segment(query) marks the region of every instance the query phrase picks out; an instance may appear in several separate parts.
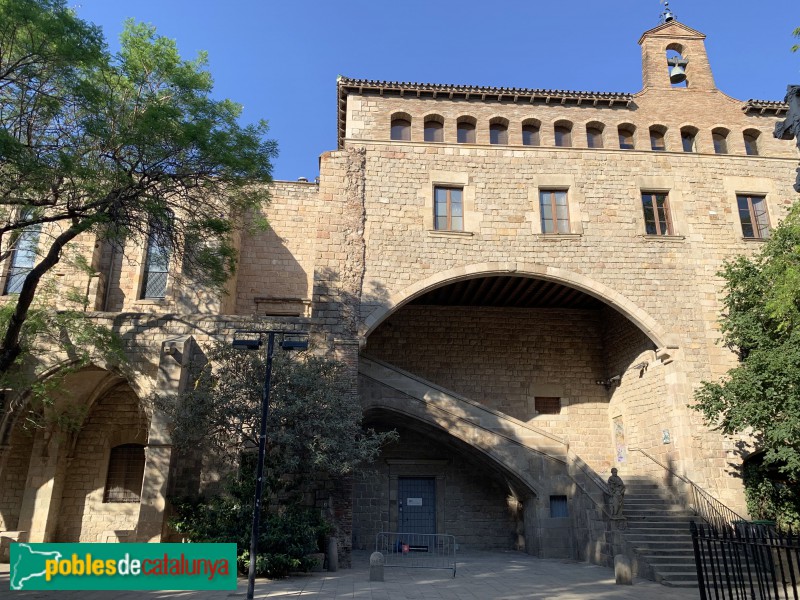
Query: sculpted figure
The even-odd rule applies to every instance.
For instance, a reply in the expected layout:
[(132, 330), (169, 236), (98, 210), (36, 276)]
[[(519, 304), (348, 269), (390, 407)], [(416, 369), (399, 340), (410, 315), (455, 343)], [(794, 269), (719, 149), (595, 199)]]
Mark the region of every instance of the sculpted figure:
[(623, 481), (618, 475), (618, 470), (615, 468), (611, 468), (611, 475), (608, 480), (608, 484), (611, 496), (611, 514), (612, 518), (618, 518), (622, 516), (624, 502), (625, 486)]
[[(789, 105), (789, 110), (784, 121), (776, 123), (774, 133), (774, 137), (781, 139), (788, 140), (795, 138), (797, 142), (798, 149), (800, 149), (800, 85), (790, 85), (787, 89), (787, 94), (784, 101)], [(798, 169), (798, 174), (796, 182), (794, 186), (795, 191), (800, 192), (800, 169)]]

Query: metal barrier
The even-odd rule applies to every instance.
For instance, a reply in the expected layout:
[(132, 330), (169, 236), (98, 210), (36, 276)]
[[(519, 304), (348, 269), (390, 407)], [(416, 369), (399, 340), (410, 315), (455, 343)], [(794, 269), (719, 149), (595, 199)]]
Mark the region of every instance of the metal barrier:
[(438, 569), (452, 569), (454, 578), (456, 573), (456, 542), (454, 536), (445, 534), (426, 534), (382, 532), (376, 535), (376, 550), (384, 555), (385, 567), (425, 568)]
[(700, 525), (690, 522), (701, 600), (800, 600), (800, 572), (800, 540), (790, 532), (785, 534), (768, 527), (743, 523), (734, 528), (718, 528)]

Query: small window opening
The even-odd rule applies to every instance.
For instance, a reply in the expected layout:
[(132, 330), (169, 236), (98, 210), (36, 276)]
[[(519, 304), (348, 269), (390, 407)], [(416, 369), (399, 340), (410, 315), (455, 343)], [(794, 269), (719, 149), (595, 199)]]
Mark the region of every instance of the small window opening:
[(589, 126), (586, 128), (587, 140), (587, 148), (603, 148), (603, 144), (602, 131), (599, 127), (593, 126)]
[(569, 516), (568, 507), (567, 496), (563, 495), (552, 495), (550, 498), (550, 518), (565, 518)]
[(144, 446), (139, 444), (125, 444), (111, 448), (103, 503), (139, 503), (142, 489), (145, 462), (145, 455)]
[(457, 143), (476, 143), (476, 128), (475, 124), (467, 121), (462, 121), (457, 124)]
[(618, 128), (619, 144), (620, 149), (635, 149), (634, 140), (634, 132), (632, 128), (627, 126), (621, 126)]
[(495, 123), (490, 125), (490, 143), (500, 145), (508, 145), (508, 129), (506, 125), (501, 123)]
[(427, 120), (424, 124), (424, 142), (444, 142), (444, 128), (443, 123), (435, 120)]
[(407, 141), (411, 141), (411, 123), (408, 119), (398, 118), (391, 121), (391, 140)]
[(540, 127), (535, 124), (525, 124), (522, 128), (522, 144), (526, 146), (540, 146)]
[(557, 125), (554, 127), (555, 141), (555, 145), (558, 147), (572, 147), (571, 134), (571, 127), (566, 125)]

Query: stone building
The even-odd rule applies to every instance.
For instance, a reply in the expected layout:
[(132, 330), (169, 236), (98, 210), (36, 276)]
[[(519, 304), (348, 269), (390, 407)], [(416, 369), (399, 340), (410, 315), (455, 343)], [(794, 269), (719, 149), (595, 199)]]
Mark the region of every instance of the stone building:
[[(378, 463), (315, 498), (340, 524), (342, 549), (371, 547), (379, 530), (453, 533), (463, 548), (521, 549), (541, 557), (567, 557), (606, 563), (626, 534), (609, 517), (605, 480), (615, 465), (625, 481), (655, 484), (674, 501), (689, 503), (684, 477), (740, 513), (745, 511), (738, 470), (747, 449), (705, 427), (699, 415), (688, 407), (701, 380), (720, 378), (736, 361), (717, 341), (720, 281), (715, 275), (725, 258), (755, 250), (798, 197), (791, 187), (799, 155), (791, 142), (774, 139), (771, 131), (787, 107), (781, 102), (733, 99), (716, 88), (701, 33), (672, 19), (641, 35), (643, 88), (636, 94), (404, 83), (338, 78), (338, 148), (321, 156), (319, 182), (275, 182), (267, 232), (242, 234), (240, 267), (224, 298), (197, 291), (173, 269), (155, 284), (144, 248), (128, 248), (124, 254), (84, 241), (96, 275), (67, 274), (85, 288), (96, 317), (121, 333), (131, 359), (131, 377), (98, 365), (74, 374), (55, 404), (70, 401), (84, 407), (78, 428), (26, 432), (16, 411), (7, 411), (0, 426), (0, 530), (22, 531), (29, 541), (155, 541), (166, 539), (165, 508), (169, 494), (200, 489), (197, 463), (175, 457), (161, 416), (143, 410), (140, 400), (156, 389), (175, 392), (185, 383), (187, 362), (213, 340), (230, 340), (236, 328), (279, 327), (311, 332), (318, 345), (347, 362), (368, 426), (399, 431), (401, 441), (385, 449)], [(687, 80), (676, 85), (669, 80), (679, 66)]]

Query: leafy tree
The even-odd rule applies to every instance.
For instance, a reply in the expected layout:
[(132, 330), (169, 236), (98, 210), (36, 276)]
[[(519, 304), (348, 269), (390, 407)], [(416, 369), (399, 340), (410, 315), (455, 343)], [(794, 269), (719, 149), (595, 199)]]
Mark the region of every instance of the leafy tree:
[(182, 260), (181, 269), (200, 283), (221, 287), (236, 266), (232, 236), (243, 215), (269, 200), (265, 183), (270, 182), (271, 160), (275, 154), (275, 143), (266, 139), (266, 122), (243, 126), (238, 123), (242, 107), (230, 101), (211, 98), (212, 82), (203, 53), (191, 62), (180, 58), (174, 41), (157, 35), (153, 27), (128, 21), (122, 35), (120, 52), (111, 56), (98, 28), (77, 18), (62, 0), (0, 0), (0, 242), (13, 243), (25, 231), (39, 226), (49, 233), (39, 241), (37, 262), (27, 274), (13, 308), (0, 324), (0, 378), (18, 365), (24, 350), (29, 316), (46, 274), (63, 259), (67, 245), (86, 232), (118, 245), (129, 239), (147, 240), (150, 235)]
[[(393, 439), (393, 434), (364, 431), (361, 426), (361, 407), (349, 388), (343, 363), (306, 353), (294, 357), (278, 349), (274, 355), (269, 408), (265, 490), (274, 492), (287, 485), (286, 475), (347, 475), (359, 464), (371, 462), (377, 455), (383, 442)], [(218, 344), (209, 351), (207, 364), (200, 369), (193, 385), (176, 402), (169, 398), (156, 398), (155, 403), (170, 416), (173, 424), (172, 439), (175, 446), (191, 449), (204, 448), (234, 465), (239, 464), (241, 453), (258, 446), (265, 359), (263, 353), (238, 350), (227, 344)]]
[[(793, 36), (797, 38), (800, 38), (800, 27), (799, 27), (793, 30)], [(791, 49), (794, 52), (798, 52), (796, 51), (800, 50), (800, 45), (796, 44), (794, 45), (793, 45)]]
[(795, 205), (788, 216), (775, 230), (759, 252), (751, 258), (741, 256), (726, 262), (720, 273), (725, 283), (724, 311), (720, 321), (724, 343), (739, 355), (740, 361), (721, 382), (704, 382), (696, 394), (696, 408), (702, 412), (707, 422), (718, 427), (727, 434), (748, 433), (755, 435), (759, 447), (764, 450), (764, 463), (777, 466), (783, 475), (792, 481), (800, 481), (800, 205)]
[[(290, 570), (301, 570), (311, 566), (305, 556), (320, 549), (320, 538), (332, 530), (316, 512), (297, 506), (301, 485), (318, 477), (347, 475), (357, 466), (374, 460), (382, 444), (396, 438), (395, 432), (379, 433), (361, 428), (361, 407), (349, 387), (343, 363), (305, 353), (294, 357), (277, 349), (273, 361), (264, 481), (263, 522), (267, 523), (258, 542), (257, 573), (280, 577)], [(241, 351), (220, 343), (209, 351), (207, 364), (197, 366), (193, 385), (178, 399), (155, 397), (156, 405), (170, 416), (172, 423), (172, 441), (178, 448), (208, 456), (210, 452), (228, 462), (229, 472), (223, 479), (221, 492), (205, 497), (175, 499), (173, 526), (193, 541), (237, 541), (240, 565), (244, 571), (249, 564), (249, 547), (258, 441), (265, 363), (264, 353)]]

